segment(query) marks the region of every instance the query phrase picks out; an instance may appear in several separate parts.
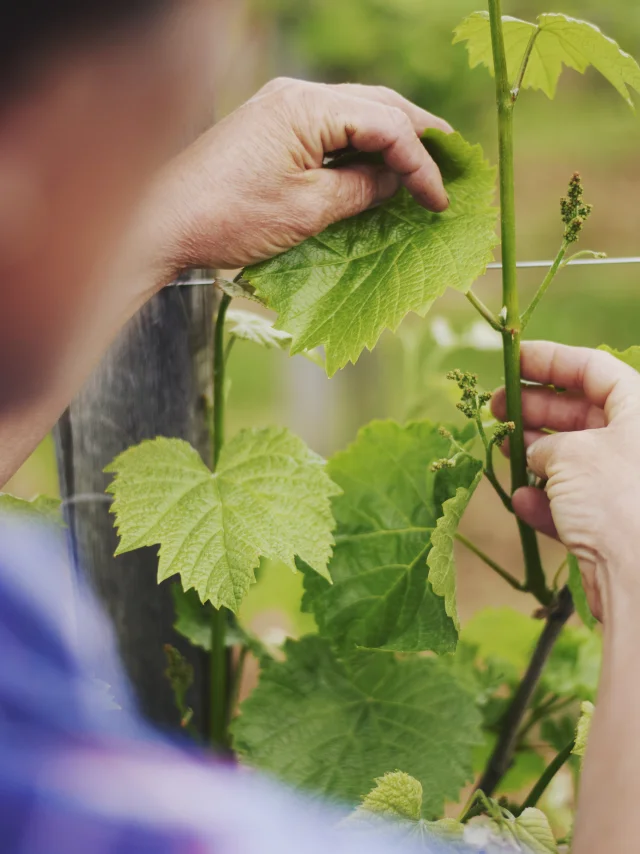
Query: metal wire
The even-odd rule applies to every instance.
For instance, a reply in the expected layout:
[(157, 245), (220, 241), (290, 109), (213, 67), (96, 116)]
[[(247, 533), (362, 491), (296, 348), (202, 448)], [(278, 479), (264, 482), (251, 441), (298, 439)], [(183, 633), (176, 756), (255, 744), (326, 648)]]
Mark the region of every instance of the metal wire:
[[(640, 264), (640, 256), (628, 256), (630, 257), (600, 258), (580, 258), (566, 262), (563, 266), (596, 266), (619, 265), (627, 265)], [(225, 283), (227, 280), (215, 278), (196, 278), (176, 281), (172, 283), (172, 286), (183, 287), (188, 287), (214, 285), (219, 281)], [(531, 260), (518, 262), (517, 267), (521, 269), (547, 268), (551, 268), (554, 262), (553, 260)], [(499, 261), (488, 265), (487, 270), (498, 270), (502, 269), (502, 265)]]

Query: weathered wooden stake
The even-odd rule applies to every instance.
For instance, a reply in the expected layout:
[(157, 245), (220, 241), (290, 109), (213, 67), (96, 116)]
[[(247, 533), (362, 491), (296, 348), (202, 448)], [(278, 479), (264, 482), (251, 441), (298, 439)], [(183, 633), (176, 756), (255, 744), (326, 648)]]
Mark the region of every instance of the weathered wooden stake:
[(173, 631), (174, 616), (170, 582), (158, 587), (156, 548), (112, 558), (117, 544), (108, 502), (101, 499), (109, 480), (102, 470), (115, 456), (133, 444), (161, 435), (186, 439), (193, 444), (210, 464), (210, 443), (206, 419), (206, 397), (210, 397), (213, 365), (212, 327), (215, 299), (213, 290), (205, 287), (171, 287), (158, 294), (130, 323), (55, 429), (62, 494), (69, 501), (66, 510), (74, 556), (87, 573), (115, 624), (121, 653), (144, 713), (158, 724), (175, 726), (179, 718), (164, 673), (166, 665), (163, 648), (167, 642), (179, 648), (195, 666), (196, 682), (193, 699), (196, 725), (206, 721), (207, 671), (205, 656), (190, 648)]

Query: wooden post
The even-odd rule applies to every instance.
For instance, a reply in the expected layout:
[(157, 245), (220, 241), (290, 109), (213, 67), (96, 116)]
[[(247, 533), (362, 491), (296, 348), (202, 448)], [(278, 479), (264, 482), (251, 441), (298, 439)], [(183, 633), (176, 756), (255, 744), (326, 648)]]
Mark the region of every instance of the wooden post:
[(215, 299), (212, 287), (169, 287), (153, 298), (126, 328), (56, 428), (56, 446), (63, 497), (67, 499), (66, 512), (75, 560), (83, 567), (114, 622), (122, 657), (144, 713), (159, 725), (177, 726), (179, 717), (164, 672), (166, 665), (163, 646), (168, 643), (178, 647), (194, 665), (196, 680), (193, 702), (196, 725), (206, 720), (207, 672), (206, 656), (190, 648), (173, 631), (174, 616), (170, 582), (157, 587), (157, 549), (145, 549), (113, 559), (117, 541), (104, 492), (109, 480), (102, 470), (119, 453), (143, 440), (162, 436), (184, 438), (194, 445), (210, 465), (210, 445), (206, 417), (206, 396), (210, 397), (213, 365), (212, 327)]

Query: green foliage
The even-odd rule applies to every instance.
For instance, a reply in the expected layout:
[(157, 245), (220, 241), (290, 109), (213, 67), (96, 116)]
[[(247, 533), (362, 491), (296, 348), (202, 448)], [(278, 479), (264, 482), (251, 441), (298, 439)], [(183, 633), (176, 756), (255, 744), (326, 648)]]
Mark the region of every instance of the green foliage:
[[(266, 318), (256, 313), (240, 309), (230, 309), (227, 313), (226, 326), (232, 339), (248, 341), (268, 349), (289, 350), (293, 339), (290, 334), (278, 329)], [(302, 354), (315, 364), (324, 367), (324, 360), (321, 353), (317, 350), (303, 350)]]
[(576, 742), (574, 750), (574, 754), (583, 757), (585, 756), (589, 735), (595, 710), (594, 704), (586, 700), (581, 706), (581, 716), (578, 723), (576, 734)]
[(192, 589), (184, 591), (180, 583), (175, 583), (172, 588), (176, 618), (174, 629), (194, 646), (210, 652), (212, 641), (212, 622), (214, 615), (214, 609), (210, 602), (203, 605), (196, 590)]
[(245, 270), (243, 274), (269, 306), (279, 313), (278, 326), (292, 335), (292, 354), (324, 344), (328, 371), (330, 376), (350, 362), (355, 362), (365, 348), (372, 349), (386, 327), (394, 331), (410, 310), (424, 317), (435, 300), (449, 287), (466, 292), (486, 268), (496, 244), (495, 227), (496, 212), (492, 206), (495, 190), (495, 170), (486, 163), (480, 146), (470, 146), (459, 134), (448, 135), (434, 130), (425, 134), (425, 143), (440, 166), (451, 203), (449, 210), (442, 214), (431, 213), (418, 205), (406, 191), (401, 191), (392, 201), (327, 229), (324, 233), (275, 258)]
[(569, 578), (568, 585), (571, 591), (577, 613), (582, 621), (588, 628), (593, 629), (599, 624), (593, 615), (589, 606), (583, 584), (581, 571), (577, 560), (573, 555), (569, 555), (568, 559), (569, 563)]
[(640, 371), (640, 347), (636, 346), (631, 347), (624, 351), (619, 351), (609, 347), (606, 345), (601, 345), (599, 349), (609, 353), (620, 360), (634, 368), (635, 370)]
[(456, 843), (462, 844), (464, 851), (499, 850), (507, 854), (526, 851), (530, 854), (556, 854), (558, 848), (547, 818), (542, 812), (536, 809), (527, 809), (517, 818), (493, 800), (485, 799), (488, 817), (466, 825), (452, 819), (429, 823), (422, 818), (422, 788), (418, 780), (400, 771), (387, 774), (376, 781), (377, 785), (348, 820), (348, 825), (380, 828), (382, 820), (393, 821), (406, 837), (419, 839), (429, 850), (429, 840), (442, 839), (454, 846), (447, 850), (458, 850)]
[[(515, 84), (529, 46), (533, 39), (533, 47), (522, 83), (522, 87), (542, 90), (551, 99), (555, 97), (558, 81), (565, 66), (582, 73), (591, 65), (605, 77), (629, 105), (633, 106), (629, 89), (640, 92), (640, 68), (634, 59), (592, 24), (560, 14), (543, 14), (538, 17), (536, 24), (509, 17), (502, 18), (510, 82)], [(488, 12), (475, 12), (456, 29), (454, 43), (466, 42), (471, 66), (484, 65), (494, 74), (493, 59)]]
[[(437, 595), (444, 597), (446, 614), (453, 620), (455, 626), (459, 630), (459, 622), (457, 610), (457, 585), (454, 553), (455, 537), (458, 527), (474, 493), (483, 478), (484, 472), (481, 463), (470, 467), (477, 470), (474, 480), (467, 486), (459, 486), (454, 497), (447, 500), (443, 505), (443, 514), (438, 520), (436, 528), (431, 537), (432, 546), (427, 562), (429, 569), (429, 582)], [(470, 466), (459, 465), (453, 470), (454, 476), (459, 475), (461, 470)]]
[(27, 521), (32, 521), (40, 524), (44, 523), (58, 527), (65, 527), (61, 513), (61, 504), (60, 500), (44, 496), (39, 496), (30, 501), (23, 500), (8, 494), (0, 494), (0, 514), (6, 514)]
[(339, 492), (326, 474), (324, 462), (286, 429), (244, 430), (224, 448), (216, 474), (212, 474), (194, 449), (183, 441), (158, 438), (125, 451), (106, 470), (116, 475), (108, 491), (114, 495), (113, 510), (121, 540), (118, 555), (145, 546), (160, 545), (159, 581), (179, 574), (185, 589), (195, 588), (203, 601), (210, 601), (215, 607), (226, 606), (236, 613), (249, 586), (255, 581), (255, 571), (261, 556), (278, 559), (295, 571), (295, 555), (325, 577), (333, 543), (330, 498)]
[[(394, 422), (375, 422), (361, 431), (356, 442), (346, 451), (338, 454), (328, 464), (328, 474), (343, 491), (332, 504), (337, 522), (336, 545), (330, 567), (333, 586), (314, 574), (305, 574), (305, 607), (313, 612), (322, 633), (341, 646), (356, 646), (408, 652), (431, 650), (442, 653), (455, 649), (457, 634), (454, 622), (447, 613), (446, 601), (434, 592), (428, 580), (427, 558), (431, 549), (431, 539), (445, 510), (444, 503), (466, 490), (476, 481), (480, 464), (470, 457), (457, 468), (435, 473), (430, 470), (432, 462), (448, 452), (451, 443), (431, 422), (414, 422), (403, 427)], [(452, 557), (447, 550), (447, 535), (453, 531), (455, 520), (451, 508), (438, 542), (438, 562), (454, 572)], [(455, 592), (455, 576), (451, 582)]]
[(289, 782), (332, 799), (356, 804), (370, 791), (376, 779), (398, 765), (421, 782), (424, 792), (423, 815), (428, 818), (441, 814), (445, 799), (457, 799), (462, 786), (472, 778), (472, 748), (480, 739), (480, 718), (473, 700), (438, 660), (415, 657), (403, 660), (381, 653), (360, 652), (339, 660), (327, 641), (312, 636), (285, 645), (286, 662), (268, 664), (253, 695), (243, 704), (242, 713), (233, 726), (236, 750), (251, 764), (275, 774)]

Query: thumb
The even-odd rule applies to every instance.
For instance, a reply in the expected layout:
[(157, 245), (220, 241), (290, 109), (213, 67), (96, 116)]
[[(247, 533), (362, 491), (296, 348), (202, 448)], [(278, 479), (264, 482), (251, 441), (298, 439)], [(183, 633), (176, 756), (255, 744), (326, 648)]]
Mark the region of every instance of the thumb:
[(333, 223), (356, 215), (393, 197), (400, 189), (401, 179), (396, 173), (382, 166), (366, 164), (359, 164), (337, 169), (320, 169), (320, 179), (317, 186), (324, 196), (325, 204), (317, 208), (324, 210), (324, 221), (320, 226), (324, 228)]

